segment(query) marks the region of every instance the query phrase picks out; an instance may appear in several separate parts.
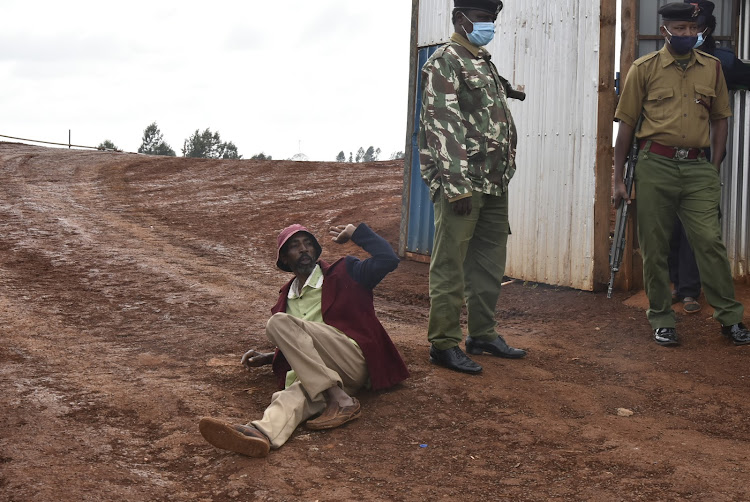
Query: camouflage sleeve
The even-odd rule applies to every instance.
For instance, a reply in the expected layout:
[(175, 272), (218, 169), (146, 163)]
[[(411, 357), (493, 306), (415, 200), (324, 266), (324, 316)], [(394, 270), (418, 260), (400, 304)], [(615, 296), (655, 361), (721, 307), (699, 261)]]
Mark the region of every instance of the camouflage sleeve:
[(458, 100), (459, 80), (456, 71), (445, 57), (439, 57), (425, 65), (423, 72), (422, 108), (421, 112), (420, 157), (423, 178), (429, 186), (433, 200), (436, 190), (441, 187), (449, 200), (456, 200), (471, 195), (472, 186), (467, 177), (468, 168), (465, 141), (465, 129)]

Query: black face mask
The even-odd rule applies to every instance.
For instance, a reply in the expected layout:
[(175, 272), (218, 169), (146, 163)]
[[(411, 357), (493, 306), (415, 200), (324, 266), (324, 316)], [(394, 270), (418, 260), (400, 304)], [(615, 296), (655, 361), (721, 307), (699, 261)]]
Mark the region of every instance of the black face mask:
[(671, 36), (666, 40), (672, 47), (677, 54), (682, 55), (689, 53), (696, 45), (698, 38), (697, 36), (673, 36), (665, 26), (665, 31)]

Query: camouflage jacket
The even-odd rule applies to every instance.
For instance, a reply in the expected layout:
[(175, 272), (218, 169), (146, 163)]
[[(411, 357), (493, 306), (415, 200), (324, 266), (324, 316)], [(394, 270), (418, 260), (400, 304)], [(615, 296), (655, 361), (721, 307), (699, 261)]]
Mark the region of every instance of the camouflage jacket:
[(462, 36), (454, 34), (450, 42), (438, 48), (422, 68), (422, 105), (418, 140), (422, 178), (429, 187), (433, 202), (441, 187), (450, 201), (470, 196), (473, 191), (499, 196), (507, 190), (508, 184), (515, 171), (517, 132), (506, 99), (506, 80), (500, 76), (487, 51), (472, 45)]

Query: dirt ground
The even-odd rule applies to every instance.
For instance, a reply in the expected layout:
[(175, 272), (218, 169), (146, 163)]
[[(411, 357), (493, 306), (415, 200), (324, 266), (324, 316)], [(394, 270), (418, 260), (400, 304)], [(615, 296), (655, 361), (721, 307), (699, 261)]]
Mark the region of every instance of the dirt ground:
[[(265, 459), (252, 459), (215, 449), (203, 441), (196, 426), (203, 415), (243, 422), (259, 417), (275, 388), (269, 367), (246, 372), (238, 361), (247, 348), (271, 349), (262, 329), (286, 275), (274, 267), (275, 235), (292, 221), (307, 224), (324, 242), (324, 258), (361, 253), (352, 243), (341, 247), (323, 238), (330, 224), (365, 221), (397, 247), (401, 204), (402, 162), (349, 164), (272, 161), (220, 161), (53, 149), (0, 142), (0, 501), (62, 501), (390, 500), (401, 501), (454, 500), (682, 500), (747, 501), (750, 476), (750, 347), (735, 347), (721, 337), (707, 305), (699, 315), (678, 317), (683, 346), (671, 350), (652, 343), (641, 296), (584, 292), (519, 282), (506, 286), (496, 311), (501, 331), (511, 344), (528, 349), (527, 359), (514, 361), (477, 356), (485, 371), (479, 376), (461, 375), (429, 364), (426, 336), (428, 265), (405, 260), (376, 290), (376, 309), (412, 372), (409, 380), (387, 392), (362, 394), (363, 418), (342, 428), (324, 432), (297, 431), (290, 441)], [(750, 300), (749, 287), (737, 284), (739, 297)], [(618, 408), (630, 409), (632, 416), (618, 416)]]

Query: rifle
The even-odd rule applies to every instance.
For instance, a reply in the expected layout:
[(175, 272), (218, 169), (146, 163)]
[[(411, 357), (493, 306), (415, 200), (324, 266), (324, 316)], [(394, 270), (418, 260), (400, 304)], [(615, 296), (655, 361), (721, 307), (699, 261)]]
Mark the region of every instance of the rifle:
[(510, 99), (515, 99), (520, 101), (524, 101), (526, 97), (525, 92), (515, 89), (511, 86), (510, 82), (500, 76), (501, 83), (505, 91), (506, 97)]
[(526, 97), (526, 96), (525, 92), (511, 88), (509, 85), (507, 88), (506, 86), (506, 91), (507, 97), (512, 99), (516, 99), (520, 101), (524, 101)]
[[(608, 285), (607, 298), (611, 298), (613, 290), (613, 286), (615, 275), (619, 270), (625, 249), (626, 241), (625, 233), (627, 225), (628, 209), (629, 206), (623, 198), (617, 211), (614, 234), (610, 251), (609, 257), (611, 273)], [(628, 199), (631, 196), (635, 166), (637, 161), (639, 150), (638, 141), (635, 134), (639, 128), (641, 121), (639, 120), (633, 134), (633, 140), (626, 164), (626, 169), (624, 175), (624, 181)]]

